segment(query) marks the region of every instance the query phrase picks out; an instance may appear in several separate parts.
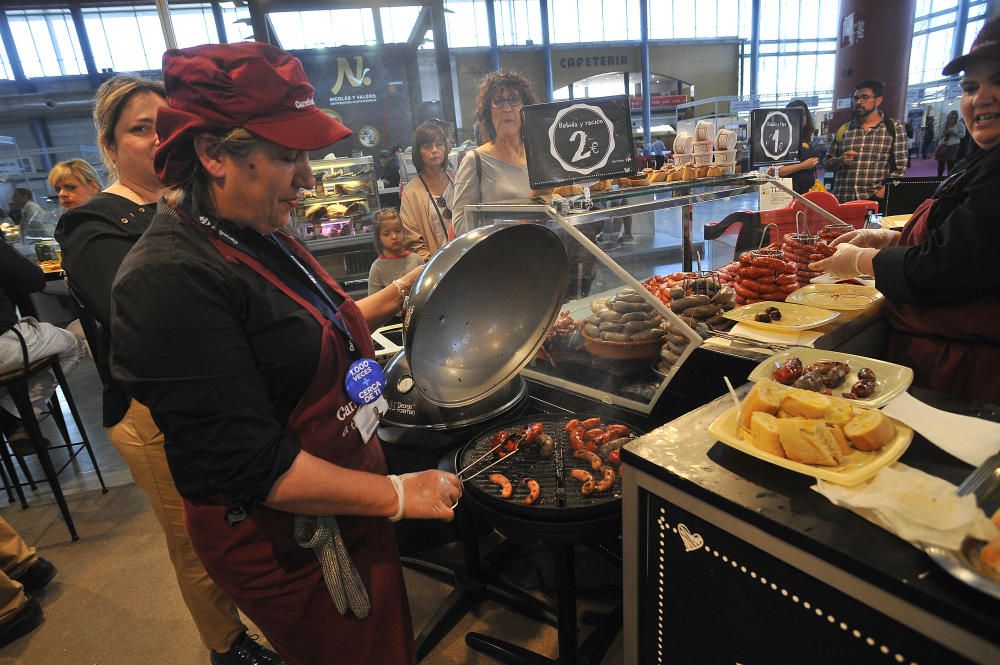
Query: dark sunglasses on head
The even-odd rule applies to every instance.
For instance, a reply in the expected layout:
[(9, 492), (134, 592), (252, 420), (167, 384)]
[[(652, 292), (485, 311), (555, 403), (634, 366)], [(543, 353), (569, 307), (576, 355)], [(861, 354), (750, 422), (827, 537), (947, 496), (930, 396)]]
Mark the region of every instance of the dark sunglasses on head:
[(438, 206), (441, 210), (441, 214), (443, 218), (448, 220), (452, 219), (452, 211), (448, 208), (445, 200), (443, 196), (438, 196), (435, 200)]

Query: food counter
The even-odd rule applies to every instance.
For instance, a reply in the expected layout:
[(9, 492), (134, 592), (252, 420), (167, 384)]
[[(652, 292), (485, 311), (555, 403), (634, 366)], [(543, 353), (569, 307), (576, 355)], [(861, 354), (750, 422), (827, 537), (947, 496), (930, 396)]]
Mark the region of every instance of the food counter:
[[(623, 448), (623, 538), (626, 663), (727, 663), (760, 664), (801, 663), (944, 664), (1000, 662), (1000, 601), (954, 580), (920, 550), (809, 489), (816, 480), (781, 468), (719, 443), (706, 427), (733, 404), (727, 394), (654, 430)], [(917, 434), (900, 461), (958, 485), (973, 469), (940, 450)], [(916, 396), (929, 404), (1000, 422), (1000, 411), (913, 389)]]

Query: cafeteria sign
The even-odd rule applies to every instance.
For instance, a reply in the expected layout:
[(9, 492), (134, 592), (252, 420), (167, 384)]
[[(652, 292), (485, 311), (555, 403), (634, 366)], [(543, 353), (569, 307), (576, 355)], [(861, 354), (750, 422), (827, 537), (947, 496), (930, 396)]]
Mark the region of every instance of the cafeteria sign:
[(628, 97), (622, 96), (605, 98), (567, 101), (522, 107), (522, 130), (531, 187), (537, 189), (546, 188), (572, 182), (603, 179), (634, 174), (634, 145), (630, 130), (631, 122)]

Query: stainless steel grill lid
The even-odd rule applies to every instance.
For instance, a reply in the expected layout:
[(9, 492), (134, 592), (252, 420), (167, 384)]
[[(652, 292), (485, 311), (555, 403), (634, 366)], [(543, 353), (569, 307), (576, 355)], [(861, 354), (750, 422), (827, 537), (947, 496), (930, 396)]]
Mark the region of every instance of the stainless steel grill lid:
[(427, 402), (443, 407), (462, 407), (476, 402), (507, 385), (537, 352), (561, 307), (568, 278), (568, 258), (563, 243), (554, 231), (535, 223), (483, 226), (448, 242), (430, 261), (410, 293), (404, 321), (405, 352), (416, 388)]

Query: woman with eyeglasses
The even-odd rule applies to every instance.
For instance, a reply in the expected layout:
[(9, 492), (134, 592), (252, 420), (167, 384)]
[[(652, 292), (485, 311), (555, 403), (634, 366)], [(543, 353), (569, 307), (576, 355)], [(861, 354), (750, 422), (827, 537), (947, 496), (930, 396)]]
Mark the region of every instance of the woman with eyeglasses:
[(452, 222), (453, 214), (446, 201), (445, 192), (453, 183), (455, 175), (448, 165), (448, 139), (444, 128), (436, 121), (424, 121), (414, 132), (412, 143), (412, 160), (418, 176), (410, 180), (403, 189), (400, 214), (406, 233), (406, 245), (409, 250), (427, 260), (443, 245), (456, 236)]
[(521, 131), (520, 111), (522, 106), (537, 103), (527, 81), (521, 74), (501, 70), (487, 74), (481, 83), (478, 95), (476, 116), (480, 131), (487, 140), (462, 161), (455, 179), (453, 206), (453, 222), (456, 236), (470, 230), (464, 215), (465, 206), (470, 205), (529, 198), (531, 192)]

